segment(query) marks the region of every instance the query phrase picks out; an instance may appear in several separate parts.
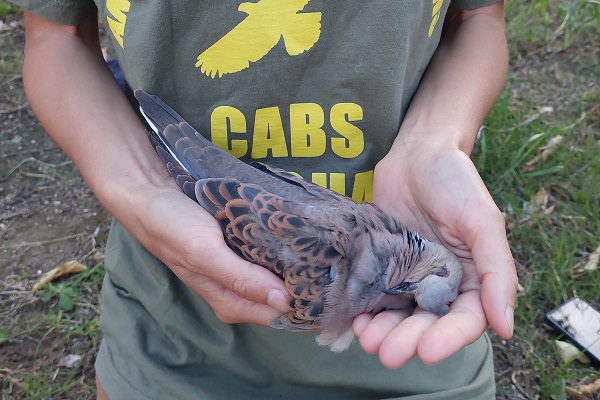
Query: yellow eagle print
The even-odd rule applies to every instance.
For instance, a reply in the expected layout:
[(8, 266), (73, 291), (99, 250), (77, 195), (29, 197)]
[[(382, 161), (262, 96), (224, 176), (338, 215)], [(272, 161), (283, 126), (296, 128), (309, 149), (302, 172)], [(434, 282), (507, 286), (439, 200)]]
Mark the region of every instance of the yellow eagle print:
[(238, 10), (247, 14), (246, 18), (220, 39), (198, 56), (195, 66), (208, 76), (213, 77), (238, 72), (249, 67), (250, 63), (258, 61), (263, 57), (283, 38), (287, 53), (292, 56), (298, 55), (310, 49), (319, 40), (321, 28), (321, 12), (299, 13), (311, 0), (260, 0), (256, 3), (246, 2), (239, 4)]

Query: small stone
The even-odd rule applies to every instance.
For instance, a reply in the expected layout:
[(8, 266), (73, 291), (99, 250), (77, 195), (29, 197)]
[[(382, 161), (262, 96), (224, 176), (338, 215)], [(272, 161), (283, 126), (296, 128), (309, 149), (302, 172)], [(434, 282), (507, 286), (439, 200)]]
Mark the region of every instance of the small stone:
[(61, 357), (59, 361), (59, 367), (70, 368), (72, 368), (79, 365), (80, 361), (82, 360), (82, 356), (73, 354), (68, 354), (68, 355)]
[(12, 144), (16, 145), (20, 145), (22, 142), (23, 138), (19, 135), (15, 135), (10, 141)]

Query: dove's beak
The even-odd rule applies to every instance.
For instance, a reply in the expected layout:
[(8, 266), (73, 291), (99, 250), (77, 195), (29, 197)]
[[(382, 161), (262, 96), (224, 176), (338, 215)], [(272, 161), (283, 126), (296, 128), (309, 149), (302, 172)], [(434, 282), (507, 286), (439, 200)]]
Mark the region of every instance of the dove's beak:
[(387, 289), (382, 290), (386, 294), (392, 295), (409, 294), (414, 294), (415, 290), (419, 287), (418, 282), (403, 282), (398, 285)]

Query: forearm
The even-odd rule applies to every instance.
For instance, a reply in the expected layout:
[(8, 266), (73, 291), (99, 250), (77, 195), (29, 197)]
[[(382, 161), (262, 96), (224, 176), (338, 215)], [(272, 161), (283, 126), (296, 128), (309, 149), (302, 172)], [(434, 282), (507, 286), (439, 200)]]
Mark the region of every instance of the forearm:
[(92, 15), (78, 27), (59, 26), (26, 13), (27, 37), (25, 52), (24, 79), (27, 95), (38, 119), (57, 143), (75, 163), (96, 195), (107, 209), (120, 219), (124, 219), (135, 206), (131, 194), (140, 192), (141, 188), (157, 187), (171, 181), (164, 178), (164, 169), (148, 142), (144, 128), (112, 77), (101, 55), (97, 37), (96, 16)]
[(446, 19), (442, 39), (413, 99), (399, 132), (394, 148), (419, 146), (423, 143), (455, 146), (468, 154), (472, 149), (479, 127), (495, 101), (502, 87), (507, 69), (507, 49), (503, 25), (503, 9), (501, 3), (462, 13), (451, 8)]

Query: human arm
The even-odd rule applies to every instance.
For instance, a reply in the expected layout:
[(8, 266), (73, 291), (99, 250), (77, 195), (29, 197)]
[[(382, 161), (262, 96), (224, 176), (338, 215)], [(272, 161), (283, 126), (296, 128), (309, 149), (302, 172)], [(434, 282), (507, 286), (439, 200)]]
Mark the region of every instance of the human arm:
[(25, 12), (26, 38), (24, 73), (25, 88), (31, 105), (39, 120), (51, 136), (75, 163), (103, 206), (117, 219), (151, 252), (164, 262), (179, 278), (207, 301), (221, 320), (228, 323), (249, 322), (264, 324), (287, 309), (284, 284), (278, 277), (263, 268), (240, 259), (226, 246), (219, 226), (211, 216), (181, 192), (148, 142), (144, 127), (111, 75), (101, 55), (96, 14), (90, 15), (77, 26), (60, 25)]
[(413, 99), (390, 153), (376, 166), (373, 196), (374, 203), (429, 239), (441, 242), (462, 260), (465, 272), (459, 296), (448, 314), (442, 318), (419, 310), (409, 316), (407, 312), (384, 312), (376, 316), (362, 315), (355, 319), (354, 329), (364, 350), (370, 353), (378, 353), (383, 364), (391, 368), (398, 368), (417, 354), (425, 363), (437, 363), (479, 338), (489, 324), (503, 339), (512, 336), (517, 280), (513, 260), (507, 242), (503, 218), (469, 158), (480, 125), (498, 95), (506, 74), (507, 52), (503, 28), (503, 3), (496, 4), (468, 11), (460, 11), (451, 7), (446, 17), (442, 39)]

